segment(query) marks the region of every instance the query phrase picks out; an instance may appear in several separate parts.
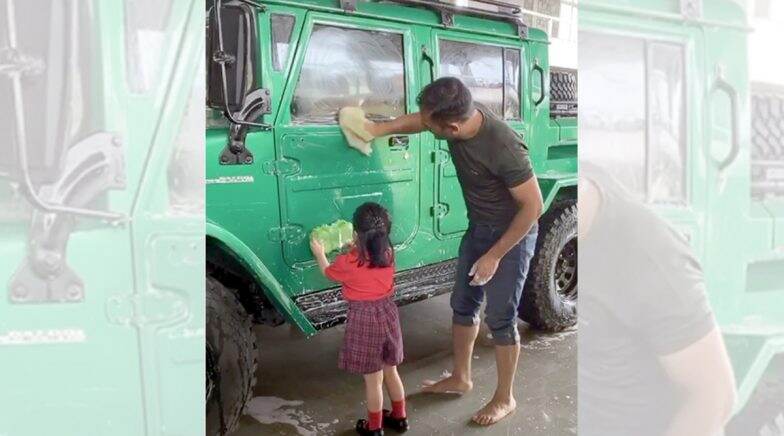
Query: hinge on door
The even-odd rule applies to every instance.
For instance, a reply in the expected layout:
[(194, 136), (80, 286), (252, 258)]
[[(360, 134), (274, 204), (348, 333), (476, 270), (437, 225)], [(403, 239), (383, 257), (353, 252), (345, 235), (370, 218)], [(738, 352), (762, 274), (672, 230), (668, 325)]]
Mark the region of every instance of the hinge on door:
[(281, 159), (268, 161), (263, 164), (263, 170), (266, 174), (277, 175), (290, 175), (299, 172), (300, 168), (299, 162), (295, 160), (283, 158)]
[(454, 15), (450, 12), (444, 9), (440, 9), (441, 22), (444, 27), (452, 27), (454, 24)]
[(682, 16), (687, 19), (695, 19), (693, 20), (701, 19), (703, 15), (703, 7), (702, 0), (680, 0), (680, 11)]
[(284, 242), (288, 243), (300, 241), (304, 236), (304, 232), (302, 226), (292, 225), (288, 225), (280, 227), (273, 227), (268, 230), (268, 239), (274, 242)]
[(437, 150), (431, 153), (431, 160), (436, 164), (440, 165), (445, 163), (449, 161), (450, 156), (448, 152), (443, 150)]
[(343, 10), (347, 12), (355, 12), (356, 10), (356, 0), (340, 0), (340, 5)]
[(433, 216), (437, 218), (441, 218), (447, 214), (448, 212), (448, 207), (446, 204), (440, 203), (436, 203), (435, 205), (430, 208), (430, 212), (431, 216)]

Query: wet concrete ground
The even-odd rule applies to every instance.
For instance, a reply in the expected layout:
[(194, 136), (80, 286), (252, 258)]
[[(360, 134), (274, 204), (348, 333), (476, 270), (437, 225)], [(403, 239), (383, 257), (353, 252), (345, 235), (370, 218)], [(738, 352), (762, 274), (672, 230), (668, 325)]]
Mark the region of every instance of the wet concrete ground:
[[(576, 344), (576, 330), (552, 335), (530, 330), (525, 323), (520, 323), (523, 348), (515, 382), (515, 390), (518, 406), (513, 415), (490, 427), (480, 427), (470, 423), (470, 417), (492, 396), (496, 381), (494, 354), (484, 326), (475, 350), (473, 364), (474, 390), (464, 397), (431, 395), (419, 393), (419, 385), (423, 379), (436, 379), (451, 368), (450, 312), (448, 294), (400, 308), (406, 358), (399, 370), (408, 395), (407, 404), (411, 429), (406, 435), (544, 435), (551, 436), (576, 434), (577, 421)], [(278, 328), (258, 327), (257, 332), (261, 352), (256, 395), (241, 423), (237, 436), (281, 435), (353, 435), (354, 422), (365, 414), (363, 382), (361, 378), (337, 369), (337, 354), (343, 335), (343, 326), (324, 331), (309, 340), (283, 326)]]

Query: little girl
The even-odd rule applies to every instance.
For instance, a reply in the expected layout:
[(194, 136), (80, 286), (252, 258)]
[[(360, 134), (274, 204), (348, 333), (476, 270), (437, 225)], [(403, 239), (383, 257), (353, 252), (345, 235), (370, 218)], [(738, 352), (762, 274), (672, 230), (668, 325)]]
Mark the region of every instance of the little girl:
[[(368, 413), (368, 419), (357, 420), (356, 431), (361, 435), (384, 435), (382, 425), (402, 433), (409, 428), (406, 417), (404, 388), (396, 368), (403, 360), (403, 346), (397, 307), (392, 300), (394, 275), (394, 252), (389, 236), (391, 223), (388, 213), (380, 204), (369, 202), (360, 206), (353, 215), (354, 243), (348, 253), (337, 256), (331, 266), (318, 240), (311, 239), (311, 248), (322, 272), (328, 278), (342, 284), (342, 295), (349, 303), (344, 341), (339, 354), (339, 367), (352, 373), (364, 374)], [(392, 410), (382, 410), (383, 400), (382, 384), (385, 384), (392, 403)]]

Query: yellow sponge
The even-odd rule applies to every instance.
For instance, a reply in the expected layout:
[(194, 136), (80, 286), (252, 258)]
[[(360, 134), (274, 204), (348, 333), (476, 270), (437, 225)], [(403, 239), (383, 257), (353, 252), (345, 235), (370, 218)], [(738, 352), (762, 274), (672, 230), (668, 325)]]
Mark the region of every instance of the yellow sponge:
[(369, 156), (372, 152), (371, 143), (364, 141), (359, 137), (349, 130), (344, 128), (343, 132), (350, 147), (354, 148), (366, 156)]
[(365, 125), (366, 119), (364, 111), (358, 107), (344, 107), (339, 112), (339, 123), (344, 132), (350, 131), (365, 142), (371, 141), (374, 137), (371, 133), (366, 130)]

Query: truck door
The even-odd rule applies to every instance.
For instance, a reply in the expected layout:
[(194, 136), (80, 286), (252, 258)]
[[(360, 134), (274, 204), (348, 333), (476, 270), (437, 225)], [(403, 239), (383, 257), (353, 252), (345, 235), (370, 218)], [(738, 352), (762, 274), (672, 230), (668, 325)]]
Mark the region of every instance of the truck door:
[(418, 89), (413, 67), (413, 35), (409, 26), (370, 19), (337, 16), (311, 12), (307, 16), (289, 80), (276, 118), (275, 139), (276, 160), (265, 165), (278, 176), (282, 234), (282, 250), (287, 265), (294, 267), (311, 260), (307, 236), (313, 227), (339, 219), (351, 220), (354, 211), (362, 202), (375, 201), (389, 210), (393, 219), (392, 240), (400, 252), (416, 234), (419, 224), (420, 134), (378, 138), (372, 143), (373, 153), (368, 157), (349, 147), (337, 122), (338, 109), (347, 106), (360, 106), (371, 120), (389, 119), (406, 113), (414, 103), (416, 95), (411, 90)]
[[(521, 102), (520, 95), (522, 46), (522, 41), (505, 38), (496, 38), (467, 34), (451, 30), (433, 29), (431, 39), (435, 77), (451, 76), (460, 78), (471, 91), (474, 101), (481, 104), (506, 121), (517, 131), (522, 132)], [(446, 140), (435, 140), (431, 156), (434, 167), (434, 203), (431, 211), (434, 221), (434, 233), (441, 238), (458, 237), (466, 230), (468, 223), (463, 196), (449, 152)]]

